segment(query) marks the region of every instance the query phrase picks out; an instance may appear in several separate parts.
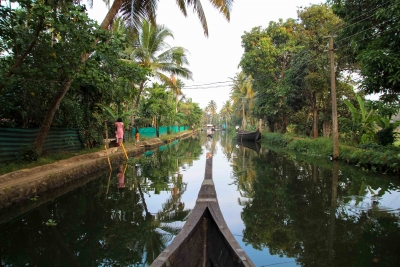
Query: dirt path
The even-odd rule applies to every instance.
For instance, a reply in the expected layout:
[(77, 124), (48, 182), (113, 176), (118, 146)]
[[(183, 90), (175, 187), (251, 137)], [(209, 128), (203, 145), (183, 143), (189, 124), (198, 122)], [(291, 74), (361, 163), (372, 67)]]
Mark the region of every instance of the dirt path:
[[(6, 174), (0, 176), (0, 209), (44, 193), (52, 189), (58, 188), (96, 171), (103, 168), (109, 168), (106, 150), (82, 155), (59, 161), (54, 163), (27, 169), (20, 170)], [(125, 146), (128, 156), (134, 156), (142, 154), (147, 150), (150, 150), (169, 142), (186, 137), (191, 135), (191, 133), (185, 133), (175, 137), (171, 140), (164, 142), (157, 138), (146, 141), (137, 146), (127, 143)], [(110, 148), (108, 151), (111, 164), (124, 160), (125, 156), (121, 148)]]

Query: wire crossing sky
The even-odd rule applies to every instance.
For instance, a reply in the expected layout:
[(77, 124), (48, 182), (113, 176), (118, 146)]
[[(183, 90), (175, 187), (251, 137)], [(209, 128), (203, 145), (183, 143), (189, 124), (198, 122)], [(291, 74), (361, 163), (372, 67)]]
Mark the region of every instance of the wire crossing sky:
[[(209, 32), (209, 38), (205, 37), (202, 27), (196, 15), (189, 10), (186, 19), (180, 11), (175, 0), (160, 0), (157, 15), (157, 24), (163, 24), (173, 32), (175, 38), (166, 41), (172, 46), (182, 46), (188, 50), (189, 69), (193, 72), (193, 80), (183, 80), (185, 86), (182, 91), (186, 98), (192, 98), (193, 102), (197, 102), (203, 109), (213, 99), (217, 104), (218, 112), (225, 101), (229, 100), (231, 78), (241, 71), (238, 67), (243, 51), (241, 44), (241, 37), (245, 31), (249, 32), (254, 27), (261, 26), (266, 29), (270, 21), (278, 21), (281, 17), (284, 21), (289, 18), (297, 18), (297, 8), (323, 3), (321, 1), (309, 0), (282, 0), (278, 1), (266, 0), (234, 0), (230, 23), (210, 5), (209, 0), (201, 0), (207, 20)], [(101, 23), (107, 11), (104, 2), (95, 2), (93, 9), (88, 9), (89, 16)], [(227, 84), (220, 83), (228, 80)], [(195, 90), (202, 88), (207, 90)]]

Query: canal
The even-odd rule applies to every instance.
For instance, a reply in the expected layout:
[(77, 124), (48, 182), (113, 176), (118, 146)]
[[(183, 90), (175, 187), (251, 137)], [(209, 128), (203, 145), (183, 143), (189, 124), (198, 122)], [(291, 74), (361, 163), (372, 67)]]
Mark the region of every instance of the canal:
[(180, 230), (194, 205), (204, 176), (206, 152), (213, 151), (213, 177), (221, 210), (230, 230), (257, 267), (266, 266), (400, 266), (400, 185), (395, 177), (366, 172), (352, 166), (335, 164), (324, 159), (311, 162), (298, 156), (287, 155), (253, 144), (237, 144), (232, 136), (227, 136), (224, 131), (216, 131), (212, 139), (200, 132), (192, 137), (163, 146), (155, 151), (149, 151), (144, 155), (116, 165), (111, 172), (104, 169), (77, 188), (69, 188), (56, 194), (32, 198), (27, 205), (0, 210), (0, 250), (1, 266), (148, 266), (166, 247)]

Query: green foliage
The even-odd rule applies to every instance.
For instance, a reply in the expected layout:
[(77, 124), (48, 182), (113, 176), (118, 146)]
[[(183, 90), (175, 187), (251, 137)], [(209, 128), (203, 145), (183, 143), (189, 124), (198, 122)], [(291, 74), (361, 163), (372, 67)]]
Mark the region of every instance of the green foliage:
[(290, 136), (277, 133), (267, 133), (263, 132), (262, 135), (262, 142), (276, 146), (282, 147), (286, 147), (287, 145), (292, 139)]
[(39, 200), (40, 198), (40, 196), (33, 196), (35, 197), (31, 197), (30, 200), (31, 201), (35, 202)]
[(400, 173), (400, 153), (399, 149), (393, 149), (382, 151), (377, 150), (373, 149), (363, 149), (351, 147), (344, 147), (340, 146), (340, 160), (344, 161), (350, 164), (353, 164), (367, 170), (377, 171), (387, 173)]
[(328, 157), (332, 156), (333, 147), (333, 143), (331, 139), (323, 138), (311, 139), (295, 138), (287, 145), (287, 149), (295, 151), (304, 154), (315, 157)]
[[(251, 89), (257, 94), (255, 99), (250, 98), (244, 90), (239, 90), (247, 99), (251, 116), (263, 119), (267, 121), (271, 127), (279, 125), (284, 132), (286, 128), (286, 119), (289, 111), (286, 95), (290, 95), (290, 87), (285, 87), (283, 77), (292, 60), (292, 56), (298, 49), (295, 39), (297, 23), (292, 19), (287, 19), (286, 21), (280, 20), (276, 22), (271, 21), (265, 30), (260, 27), (256, 27), (242, 36), (242, 45), (244, 52), (240, 64), (244, 73), (251, 76), (253, 80)], [(234, 106), (242, 103), (241, 99), (235, 99)], [(244, 97), (239, 94), (238, 97)], [(279, 129), (273, 129), (274, 132)]]
[[(383, 146), (376, 143), (365, 143), (356, 147), (341, 145), (339, 149), (340, 153), (340, 160), (367, 170), (386, 173), (400, 173), (400, 148), (393, 146)], [(313, 139), (305, 138), (297, 138), (277, 133), (263, 133), (262, 142), (271, 145), (282, 148), (289, 151), (293, 151), (307, 156), (321, 158), (330, 159), (333, 151), (332, 139), (322, 138)]]
[(20, 161), (31, 162), (36, 161), (38, 160), (40, 156), (38, 152), (35, 148), (34, 145), (24, 145), (19, 148), (19, 155), (20, 153), (19, 159)]
[(351, 136), (350, 140), (356, 143), (355, 144), (373, 142), (377, 140), (375, 134), (377, 127), (376, 122), (376, 118), (374, 110), (367, 110), (363, 100), (360, 96), (357, 96), (357, 100), (359, 105), (359, 109), (354, 106), (349, 100), (345, 99), (344, 102), (348, 107), (351, 112), (351, 120), (345, 118), (341, 119), (342, 124), (341, 128), (341, 132), (347, 134), (347, 136)]
[(47, 224), (45, 225), (49, 227), (53, 227), (57, 226), (57, 224), (55, 220), (51, 219), (50, 219), (44, 224)]
[(377, 132), (378, 143), (383, 146), (392, 145), (396, 139), (396, 133), (397, 135), (399, 134), (395, 132), (393, 127), (388, 127), (382, 129)]
[[(361, 144), (375, 142), (384, 145), (392, 145), (396, 138), (395, 128), (400, 125), (400, 121), (392, 123), (390, 117), (379, 115), (380, 110), (374, 110), (377, 106), (376, 104), (368, 102), (364, 102), (361, 97), (357, 94), (357, 100), (360, 108), (356, 108), (349, 100), (345, 99), (344, 102), (348, 107), (352, 116), (351, 120), (346, 118), (341, 118), (341, 130), (342, 138), (346, 140), (351, 140), (353, 144)], [(381, 110), (385, 110), (384, 106), (380, 105)], [(387, 111), (381, 114), (388, 114)]]
[[(359, 68), (361, 76), (361, 89), (368, 94), (377, 93), (381, 94), (381, 99), (388, 101), (398, 101), (400, 89), (400, 41), (397, 34), (400, 23), (396, 18), (400, 15), (400, 1), (362, 0), (352, 0), (348, 1), (332, 0), (334, 12), (345, 21), (344, 27), (339, 33), (338, 39), (342, 41), (338, 45), (344, 48), (342, 53), (344, 53), (348, 63), (355, 65)], [(360, 12), (360, 10), (365, 10), (369, 12)], [(356, 22), (353, 18), (357, 17)]]

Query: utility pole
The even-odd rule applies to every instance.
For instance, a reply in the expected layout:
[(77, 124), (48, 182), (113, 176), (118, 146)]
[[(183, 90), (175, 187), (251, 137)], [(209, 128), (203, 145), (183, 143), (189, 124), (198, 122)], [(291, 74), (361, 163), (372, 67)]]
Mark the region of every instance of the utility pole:
[(246, 123), (245, 114), (245, 106), (244, 108), (245, 101), (245, 97), (242, 97), (242, 106), (243, 112), (242, 125), (242, 129), (243, 131)]
[(336, 92), (336, 82), (335, 71), (334, 52), (333, 37), (336, 37), (332, 35), (326, 37), (329, 38), (330, 65), (331, 71), (331, 91), (332, 113), (332, 117), (333, 145), (333, 160), (338, 160), (339, 156), (338, 125), (337, 107)]

